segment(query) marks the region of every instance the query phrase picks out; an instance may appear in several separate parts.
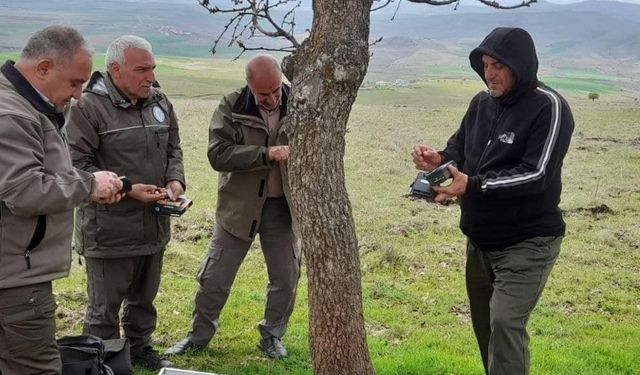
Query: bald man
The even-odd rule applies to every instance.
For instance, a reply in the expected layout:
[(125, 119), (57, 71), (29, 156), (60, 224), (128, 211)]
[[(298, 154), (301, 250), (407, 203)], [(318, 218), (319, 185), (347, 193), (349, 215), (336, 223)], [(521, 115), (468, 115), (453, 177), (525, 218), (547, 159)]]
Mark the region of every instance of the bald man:
[(213, 169), (219, 172), (216, 220), (212, 241), (198, 276), (199, 286), (196, 295), (191, 329), (186, 338), (167, 350), (166, 355), (181, 355), (189, 351), (203, 350), (217, 331), (220, 313), (227, 300), (237, 272), (258, 233), (266, 264), (269, 278), (264, 318), (258, 325), (261, 336), (258, 348), (270, 358), (283, 358), (289, 354), (280, 340), (286, 331), (288, 320), (293, 310), (300, 267), (299, 251), (296, 245), (289, 204), (286, 162), (289, 155), (288, 138), (280, 125), (287, 112), (286, 106), (289, 89), (281, 80), (282, 73), (277, 60), (269, 55), (258, 55), (249, 61), (246, 68), (247, 86), (224, 97), (212, 117), (209, 132), (208, 158)]

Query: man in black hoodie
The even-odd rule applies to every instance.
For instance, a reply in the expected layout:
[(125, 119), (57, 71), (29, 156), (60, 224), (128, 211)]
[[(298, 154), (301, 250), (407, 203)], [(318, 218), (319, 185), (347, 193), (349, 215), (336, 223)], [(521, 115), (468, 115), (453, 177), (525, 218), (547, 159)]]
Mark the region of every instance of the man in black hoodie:
[(495, 28), (469, 56), (471, 65), (487, 85), (488, 91), (477, 94), (472, 100), (459, 128), (449, 140), (445, 149), (440, 152), (426, 145), (416, 145), (412, 154), (416, 168), (430, 170), (452, 159), (458, 167), (449, 167), (453, 180), (449, 186), (436, 188), (436, 201), (441, 202), (454, 197), (459, 197), (461, 208), (460, 228), (468, 238), (466, 280), (473, 326), (487, 374), (529, 374), (528, 336), (526, 326), (558, 255), (565, 227), (559, 205), (561, 190), (561, 167), (569, 145), (574, 123), (569, 106), (559, 94), (537, 80), (538, 61), (533, 40), (526, 31), (518, 28)]

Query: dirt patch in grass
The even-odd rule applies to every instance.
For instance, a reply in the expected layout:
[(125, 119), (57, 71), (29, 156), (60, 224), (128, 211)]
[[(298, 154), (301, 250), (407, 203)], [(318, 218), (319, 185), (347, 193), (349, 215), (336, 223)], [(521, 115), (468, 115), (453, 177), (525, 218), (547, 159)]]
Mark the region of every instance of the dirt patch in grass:
[(385, 232), (391, 235), (401, 235), (407, 237), (411, 234), (423, 231), (427, 229), (431, 223), (424, 221), (415, 221), (417, 222), (401, 223), (395, 223), (388, 226), (385, 230)]
[(622, 139), (610, 137), (585, 137), (584, 140), (589, 142), (608, 143), (618, 144), (630, 146), (640, 146), (640, 137), (633, 138), (629, 139)]
[(454, 306), (451, 308), (451, 312), (455, 315), (461, 320), (466, 323), (468, 323), (471, 321), (470, 312), (469, 306), (465, 305), (456, 305), (458, 306)]
[(574, 134), (575, 138), (585, 142), (603, 144), (614, 144), (632, 146), (640, 146), (640, 137), (628, 138), (618, 138), (609, 136), (599, 137), (595, 137), (587, 136), (582, 132), (578, 132)]
[(172, 230), (172, 240), (180, 242), (189, 242), (194, 243), (200, 241), (200, 240), (209, 238), (213, 224), (207, 221), (199, 223), (188, 223), (178, 222), (174, 223)]
[(570, 301), (565, 301), (561, 304), (560, 309), (564, 314), (565, 314), (569, 315), (575, 313), (576, 309), (575, 308), (575, 304)]
[(573, 209), (565, 211), (564, 214), (569, 216), (576, 215), (586, 215), (591, 216), (596, 218), (600, 218), (604, 216), (615, 215), (615, 211), (605, 204), (602, 204), (589, 207), (580, 207)]
[(56, 310), (56, 318), (58, 327), (62, 326), (64, 328), (58, 329), (57, 336), (71, 335), (80, 330), (83, 324), (85, 310), (88, 300), (85, 292), (75, 291), (63, 291), (56, 294), (56, 300), (58, 304), (58, 308)]

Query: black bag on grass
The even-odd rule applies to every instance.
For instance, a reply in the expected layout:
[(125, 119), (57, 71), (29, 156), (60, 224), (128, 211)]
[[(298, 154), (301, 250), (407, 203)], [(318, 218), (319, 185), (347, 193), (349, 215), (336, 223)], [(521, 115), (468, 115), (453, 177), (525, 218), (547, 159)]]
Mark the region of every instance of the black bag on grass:
[(133, 369), (131, 363), (129, 342), (127, 338), (103, 340), (105, 352), (105, 356), (104, 363), (113, 370), (114, 375), (133, 375)]
[(62, 375), (129, 375), (133, 374), (130, 359), (128, 340), (126, 339), (103, 340), (95, 336), (89, 335), (82, 335), (78, 336), (69, 336), (63, 337), (57, 340), (62, 362)]

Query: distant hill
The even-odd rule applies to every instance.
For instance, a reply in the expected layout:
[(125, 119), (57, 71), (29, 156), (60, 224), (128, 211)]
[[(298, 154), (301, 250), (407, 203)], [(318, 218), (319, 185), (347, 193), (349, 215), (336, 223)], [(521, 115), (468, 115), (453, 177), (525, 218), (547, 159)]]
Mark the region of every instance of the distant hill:
[[(461, 12), (451, 10), (434, 15), (398, 14), (393, 22), (383, 16), (374, 14), (372, 22), (372, 39), (382, 35), (384, 40), (373, 48), (374, 57), (372, 69), (385, 69), (383, 62), (390, 59), (375, 60), (375, 55), (396, 55), (397, 59), (389, 65), (405, 64), (410, 71), (412, 65), (421, 64), (426, 65), (430, 60), (436, 64), (445, 65), (467, 64), (466, 57), (471, 49), (478, 44), (489, 31), (498, 26), (518, 26), (526, 29), (534, 36), (543, 67), (585, 67), (609, 70), (619, 69), (625, 74), (636, 74), (640, 58), (640, 5), (619, 2), (589, 1), (567, 5), (559, 5), (541, 1), (530, 7), (507, 12), (488, 8), (470, 7)], [(620, 62), (612, 66), (612, 58)]]
[[(628, 76), (640, 74), (640, 5), (610, 1), (592, 1), (562, 5), (541, 1), (529, 7), (510, 11), (502, 11), (483, 6), (472, 6), (464, 2), (455, 10), (452, 6), (441, 7), (403, 3), (395, 19), (391, 20), (395, 8), (394, 4), (372, 14), (371, 40), (383, 37), (383, 41), (372, 48), (373, 55), (370, 67), (370, 77), (390, 75), (404, 79), (422, 76), (439, 67), (446, 67), (453, 74), (468, 74), (467, 54), (493, 28), (499, 26), (519, 26), (529, 30), (535, 39), (544, 69), (551, 70), (566, 67), (593, 68), (610, 73)], [(141, 35), (151, 41), (157, 54), (163, 55), (209, 57), (211, 45), (229, 19), (223, 15), (212, 17), (194, 0), (158, 0), (154, 1), (114, 0), (91, 1), (81, 0), (50, 0), (41, 2), (18, 0), (0, 0), (0, 51), (18, 51), (33, 31), (51, 23), (71, 24), (86, 34), (99, 51), (103, 51), (110, 40), (119, 34), (131, 33)], [(306, 4), (298, 12), (296, 19), (301, 39), (310, 24), (312, 13)], [(232, 58), (240, 51), (221, 42), (217, 57)], [(273, 46), (278, 42), (263, 37), (254, 40), (253, 45)]]

